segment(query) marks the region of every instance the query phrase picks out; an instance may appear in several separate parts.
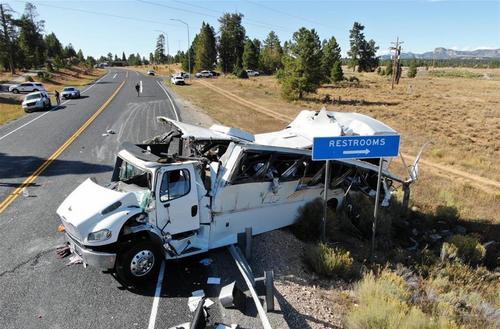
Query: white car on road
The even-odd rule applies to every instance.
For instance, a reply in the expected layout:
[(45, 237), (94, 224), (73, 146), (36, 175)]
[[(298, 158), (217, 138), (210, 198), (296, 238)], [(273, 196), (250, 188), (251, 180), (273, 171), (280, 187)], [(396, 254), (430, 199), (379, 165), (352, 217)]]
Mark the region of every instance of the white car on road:
[(246, 70), (248, 76), (258, 76), (261, 74), (257, 71), (253, 70)]
[(77, 88), (73, 87), (65, 87), (61, 93), (61, 97), (64, 99), (76, 98), (80, 98), (80, 92)]
[(17, 84), (9, 87), (9, 92), (17, 93), (22, 92), (30, 92), (41, 91), (45, 91), (43, 84), (35, 82), (26, 82), (24, 83)]
[(180, 75), (176, 75), (171, 77), (171, 83), (175, 85), (184, 85), (185, 83), (185, 78)]
[(50, 109), (51, 107), (51, 101), (49, 95), (44, 91), (40, 91), (38, 92), (34, 92), (27, 95), (24, 99), (22, 103), (22, 107), (26, 113), (33, 112), (31, 111), (42, 109)]

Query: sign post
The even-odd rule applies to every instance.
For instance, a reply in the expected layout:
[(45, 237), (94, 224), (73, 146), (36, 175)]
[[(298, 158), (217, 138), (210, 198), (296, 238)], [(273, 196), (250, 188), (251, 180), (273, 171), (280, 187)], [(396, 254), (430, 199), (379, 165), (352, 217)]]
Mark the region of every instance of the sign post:
[(384, 157), (395, 157), (399, 155), (400, 136), (396, 134), (392, 135), (353, 136), (323, 137), (317, 137), (313, 139), (312, 158), (315, 161), (326, 161), (325, 168), (325, 179), (323, 199), (323, 214), (321, 236), (323, 242), (326, 238), (327, 205), (328, 197), (328, 190), (330, 178), (330, 160), (351, 159), (380, 158), (379, 162), (376, 194), (373, 219), (371, 258), (373, 258), (375, 247), (375, 239), (377, 223), (378, 207), (380, 196), (381, 179)]
[(330, 161), (326, 159), (325, 170), (325, 181), (324, 185), (323, 204), (323, 215), (322, 222), (321, 239), (324, 243), (326, 240), (326, 228), (327, 216), (328, 210), (327, 212), (328, 193), (328, 189), (330, 178)]

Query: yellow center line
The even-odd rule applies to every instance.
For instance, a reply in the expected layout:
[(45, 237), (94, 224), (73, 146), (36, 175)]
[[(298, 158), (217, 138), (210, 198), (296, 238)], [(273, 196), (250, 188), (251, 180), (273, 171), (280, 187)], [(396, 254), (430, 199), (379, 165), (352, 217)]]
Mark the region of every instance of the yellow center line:
[(120, 85), (99, 109), (72, 135), (51, 155), (45, 160), (43, 164), (39, 167), (18, 187), (5, 199), (0, 203), (0, 214), (21, 194), (23, 189), (28, 186), (36, 180), (43, 171), (47, 169), (53, 161), (57, 159), (93, 122), (106, 108), (122, 88), (126, 81), (125, 79)]

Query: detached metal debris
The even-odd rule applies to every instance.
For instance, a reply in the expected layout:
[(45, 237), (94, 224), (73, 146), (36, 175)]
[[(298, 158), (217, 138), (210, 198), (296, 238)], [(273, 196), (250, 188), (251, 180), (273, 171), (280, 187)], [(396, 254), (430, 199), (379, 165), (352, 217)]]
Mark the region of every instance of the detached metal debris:
[[(396, 133), (392, 128), (373, 118), (357, 113), (346, 113), (322, 111), (303, 111), (286, 127), (279, 131), (254, 135), (240, 129), (217, 125), (207, 128), (191, 125), (163, 117), (157, 118), (165, 126), (165, 132), (137, 145), (124, 143), (119, 150), (110, 185), (102, 186), (90, 179), (86, 180), (67, 197), (57, 210), (65, 229), (65, 233), (71, 245), (83, 259), (83, 263), (107, 269), (115, 269), (122, 280), (131, 284), (153, 280), (162, 260), (187, 257), (236, 243), (238, 234), (248, 231), (255, 235), (294, 224), (299, 207), (322, 196), (326, 170), (324, 161), (311, 161), (311, 148), (314, 137), (341, 135), (378, 135)], [(345, 204), (348, 191), (357, 190), (373, 197), (376, 187), (378, 166), (382, 158), (371, 159), (335, 160), (329, 168), (328, 205), (334, 209)], [(388, 204), (395, 189), (394, 183), (401, 183), (408, 198), (410, 184), (416, 179), (417, 163), (409, 169), (410, 178), (404, 179), (389, 171), (389, 161), (384, 161), (382, 173), (383, 185), (381, 197), (383, 206)]]

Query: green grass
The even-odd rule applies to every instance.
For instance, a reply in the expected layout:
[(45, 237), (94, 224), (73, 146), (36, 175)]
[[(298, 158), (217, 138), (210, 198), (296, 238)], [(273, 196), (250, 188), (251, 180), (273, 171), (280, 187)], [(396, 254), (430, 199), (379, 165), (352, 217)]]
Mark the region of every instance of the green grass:
[(431, 76), (435, 77), (452, 78), (463, 78), (472, 79), (479, 78), (483, 77), (483, 74), (468, 71), (454, 70), (449, 71), (441, 70), (437, 70), (435, 71), (430, 71), (427, 73)]

